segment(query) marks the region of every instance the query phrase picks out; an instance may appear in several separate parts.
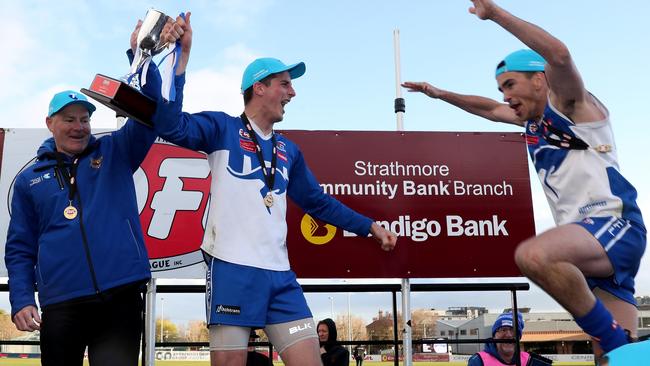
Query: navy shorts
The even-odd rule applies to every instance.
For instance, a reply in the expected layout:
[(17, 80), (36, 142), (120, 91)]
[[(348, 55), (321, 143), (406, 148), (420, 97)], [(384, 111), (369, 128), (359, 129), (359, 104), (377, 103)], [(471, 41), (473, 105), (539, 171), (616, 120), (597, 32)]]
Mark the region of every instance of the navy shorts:
[(205, 255), (208, 268), (206, 279), (206, 306), (207, 324), (212, 325), (217, 324), (257, 328), (263, 328), (268, 324), (278, 324), (313, 317), (307, 304), (301, 287), (297, 282), (295, 273), (291, 270), (285, 271), (274, 271), (230, 263)]
[(639, 224), (622, 218), (614, 217), (591, 217), (575, 223), (586, 229), (598, 240), (605, 250), (614, 270), (614, 275), (606, 278), (587, 277), (587, 282), (592, 290), (597, 287), (631, 304), (636, 305), (636, 301), (634, 297), (634, 279), (639, 269), (640, 261), (646, 247), (646, 230), (643, 224)]

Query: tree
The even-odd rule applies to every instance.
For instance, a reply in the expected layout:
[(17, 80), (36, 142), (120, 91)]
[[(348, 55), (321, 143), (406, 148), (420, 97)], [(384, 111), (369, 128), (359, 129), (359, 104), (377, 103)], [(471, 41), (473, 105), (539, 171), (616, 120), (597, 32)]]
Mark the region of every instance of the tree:
[[(365, 324), (364, 320), (360, 317), (352, 315), (349, 317), (350, 321), (348, 324), (348, 315), (341, 315), (339, 314), (336, 319), (336, 325), (338, 336), (338, 340), (341, 341), (354, 340), (354, 341), (367, 339), (366, 334)], [(351, 326), (351, 339), (349, 338), (348, 325), (349, 323)]]
[[(435, 315), (435, 312), (428, 309), (417, 309), (412, 312), (411, 320), (412, 338), (414, 340), (428, 338), (432, 338), (435, 333), (436, 323), (437, 319), (437, 315)], [(418, 350), (422, 350), (422, 345), (418, 345), (413, 347)]]
[(189, 322), (187, 325), (183, 324), (179, 325), (178, 328), (179, 340), (183, 341), (192, 342), (209, 342), (209, 331), (205, 321), (194, 320)]
[(170, 342), (179, 341), (181, 337), (179, 334), (178, 327), (166, 318), (162, 324), (163, 328), (163, 335), (161, 338), (161, 319), (157, 317), (156, 322), (156, 329), (155, 338), (157, 342), (160, 342), (162, 337), (162, 341), (166, 342)]
[(9, 340), (20, 336), (26, 333), (17, 330), (15, 326), (11, 320), (11, 317), (9, 313), (2, 309), (0, 309), (0, 340)]

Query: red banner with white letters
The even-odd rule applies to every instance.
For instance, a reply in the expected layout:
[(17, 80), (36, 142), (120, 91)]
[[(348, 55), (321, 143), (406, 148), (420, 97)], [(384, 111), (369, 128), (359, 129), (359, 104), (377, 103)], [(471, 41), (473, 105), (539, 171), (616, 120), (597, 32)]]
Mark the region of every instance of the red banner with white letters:
[[(524, 137), (518, 133), (389, 132), (322, 131), (283, 131), (284, 135), (299, 145), (310, 168), (326, 192), (398, 235), (397, 249), (386, 253), (370, 238), (361, 238), (311, 217), (290, 202), (287, 219), (289, 255), (292, 267), (300, 278), (434, 278), (519, 276), (512, 253), (518, 243), (534, 234), (533, 214)], [(200, 248), (210, 197), (210, 173), (205, 154), (188, 150), (158, 140), (134, 176), (142, 226), (154, 276), (173, 278), (203, 278)], [(9, 203), (12, 180), (30, 160), (46, 134), (13, 130), (4, 140), (3, 155), (14, 158), (3, 161), (1, 189)], [(0, 229), (6, 233), (8, 216), (0, 220)], [(7, 272), (4, 266), (0, 266), (0, 275)]]
[(521, 133), (393, 132), (316, 131), (285, 131), (285, 136), (299, 144), (309, 166), (325, 190), (353, 209), (369, 217), (398, 235), (398, 244), (393, 252), (384, 252), (371, 238), (360, 238), (310, 217), (293, 205), (289, 206), (288, 221), (289, 228), (288, 245), (292, 269), (303, 278), (435, 278), (520, 276), (512, 256), (517, 244), (535, 234), (529, 175), (524, 137)]

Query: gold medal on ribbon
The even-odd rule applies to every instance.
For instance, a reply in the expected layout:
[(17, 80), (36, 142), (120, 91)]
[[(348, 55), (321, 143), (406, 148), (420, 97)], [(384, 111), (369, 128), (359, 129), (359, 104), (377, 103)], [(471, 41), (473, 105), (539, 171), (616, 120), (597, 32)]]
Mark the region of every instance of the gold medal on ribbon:
[(77, 217), (78, 212), (76, 208), (74, 206), (70, 205), (64, 209), (64, 217), (69, 220), (71, 220)]
[(603, 144), (595, 147), (595, 150), (601, 153), (608, 153), (612, 151), (613, 149), (612, 145), (607, 144)]
[(264, 202), (265, 206), (269, 208), (273, 206), (274, 200), (274, 199), (271, 192), (268, 192), (264, 198)]

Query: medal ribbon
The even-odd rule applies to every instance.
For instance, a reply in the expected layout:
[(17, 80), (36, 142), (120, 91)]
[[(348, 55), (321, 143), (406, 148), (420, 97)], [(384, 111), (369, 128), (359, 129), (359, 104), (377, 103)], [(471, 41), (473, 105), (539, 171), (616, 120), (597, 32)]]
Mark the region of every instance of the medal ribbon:
[(542, 119), (543, 129), (542, 137), (551, 145), (562, 148), (566, 149), (575, 150), (585, 150), (589, 149), (589, 145), (584, 141), (577, 137), (572, 136), (553, 126), (546, 120)]
[(277, 163), (277, 151), (275, 134), (272, 134), (272, 144), (273, 148), (272, 153), (272, 158), (270, 172), (271, 173), (267, 172), (267, 168), (263, 157), (261, 145), (259, 143), (255, 132), (252, 127), (251, 123), (246, 116), (245, 113), (242, 113), (241, 118), (243, 124), (249, 134), (251, 139), (255, 145), (256, 149), (256, 155), (260, 164), (261, 169), (265, 179), (265, 183), (269, 190), (269, 194), (273, 189), (275, 180), (275, 176)]
[(71, 206), (77, 190), (76, 178), (77, 168), (79, 164), (79, 157), (75, 157), (73, 162), (69, 170), (66, 167), (62, 157), (63, 155), (60, 153), (56, 153), (57, 164), (61, 173), (64, 177), (64, 180), (67, 184), (69, 188), (68, 197)]

